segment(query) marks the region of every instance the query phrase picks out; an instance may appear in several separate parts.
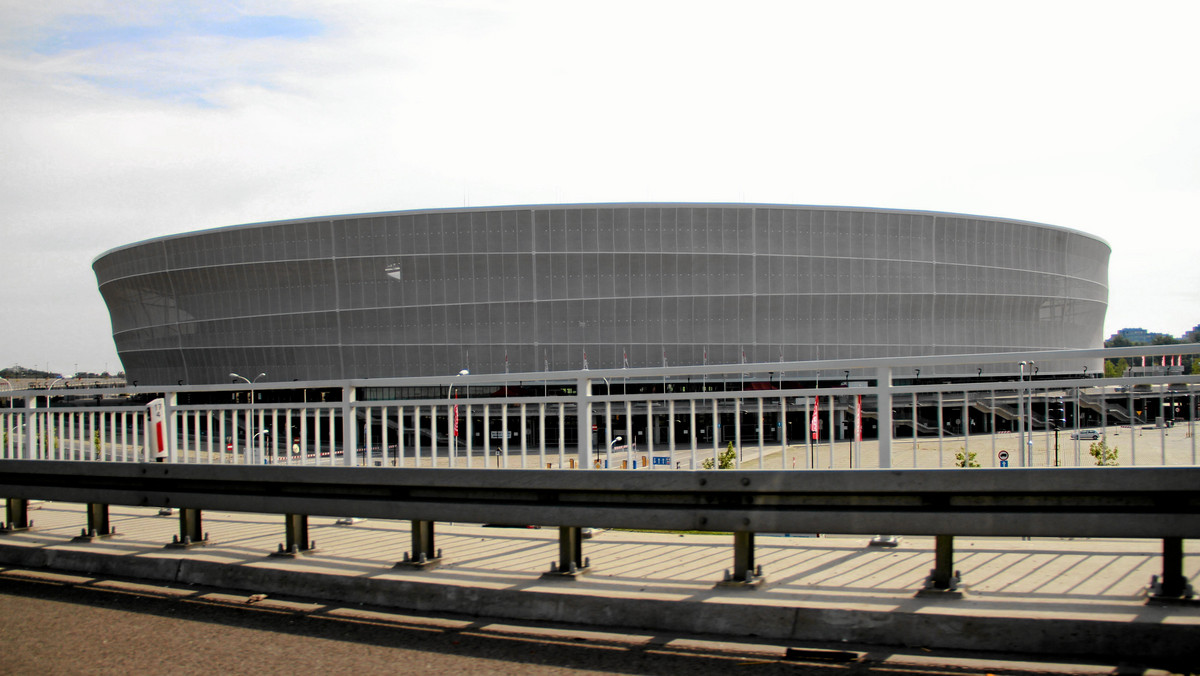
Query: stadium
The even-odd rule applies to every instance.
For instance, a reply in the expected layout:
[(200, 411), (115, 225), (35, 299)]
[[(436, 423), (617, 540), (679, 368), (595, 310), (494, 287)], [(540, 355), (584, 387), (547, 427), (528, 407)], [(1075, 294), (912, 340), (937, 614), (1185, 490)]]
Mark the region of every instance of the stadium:
[[(300, 219), (226, 227), (157, 238), (112, 249), (96, 258), (92, 266), (110, 314), (115, 344), (129, 380), (146, 385), (228, 383), (230, 372), (266, 373), (266, 381), (300, 381), (495, 373), (983, 353), (1101, 347), (1107, 300), (1108, 243), (1084, 232), (1034, 222), (927, 211), (787, 205), (674, 203), (549, 205), (423, 210)], [(944, 377), (976, 373), (974, 368), (960, 367)], [(1055, 372), (1056, 364), (1044, 363), (1042, 374)]]

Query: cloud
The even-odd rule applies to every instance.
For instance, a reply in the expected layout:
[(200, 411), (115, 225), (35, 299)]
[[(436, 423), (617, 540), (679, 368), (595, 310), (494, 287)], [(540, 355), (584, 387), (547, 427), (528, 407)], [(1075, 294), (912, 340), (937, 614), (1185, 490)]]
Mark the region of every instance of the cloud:
[(196, 105), (211, 105), (209, 94), (225, 86), (250, 83), (269, 87), (280, 62), (278, 55), (287, 49), (286, 43), (300, 43), (321, 37), (325, 26), (314, 17), (254, 13), (228, 4), (189, 3), (119, 4), (66, 12), (30, 25), (21, 34), (5, 34), (7, 68), (24, 72), (35, 84), (91, 90), (95, 94), (184, 101)]
[[(564, 201), (695, 200), (838, 204), (959, 211), (1053, 223), (1097, 234), (1114, 244), (1109, 332), (1131, 324), (1178, 334), (1200, 321), (1187, 220), (1200, 200), (1200, 89), (1188, 86), (1200, 49), (1189, 33), (1200, 18), (1200, 4), (1161, 2), (1131, 12), (1123, 5), (1099, 2), (914, 3), (680, 2), (582, 4), (554, 2), (322, 2), (296, 1), (129, 3), (88, 0), (35, 4), (0, 1), (0, 228), (8, 254), (0, 278), (5, 288), (52, 295), (60, 304), (5, 300), (4, 310), (55, 335), (87, 333), (90, 354), (112, 354), (104, 312), (88, 265), (106, 249), (151, 237), (214, 226), (306, 216), (431, 207)], [(17, 362), (61, 348), (9, 323), (0, 342)], [(1173, 283), (1148, 295), (1145, 275), (1170, 269)]]

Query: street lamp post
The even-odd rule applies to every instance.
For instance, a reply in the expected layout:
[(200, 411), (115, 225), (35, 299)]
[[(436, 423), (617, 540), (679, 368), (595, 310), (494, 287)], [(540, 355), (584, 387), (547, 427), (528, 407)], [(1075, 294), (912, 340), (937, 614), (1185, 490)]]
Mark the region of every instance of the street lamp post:
[[(451, 439), (452, 443), (451, 460), (451, 466), (453, 467), (457, 457), (458, 423), (458, 408), (457, 404), (453, 404), (452, 409), (452, 430)], [(453, 401), (454, 384), (451, 383), (448, 390), (448, 400)], [(469, 375), (469, 369), (461, 369), (455, 377)]]
[(619, 442), (623, 441), (623, 436), (617, 436), (610, 442), (606, 450), (605, 466), (606, 470), (609, 466), (609, 458), (612, 448)]
[(1033, 410), (1031, 394), (1029, 399), (1028, 414), (1028, 427), (1026, 422), (1024, 376), (1027, 366), (1030, 370), (1030, 376), (1032, 382), (1033, 370), (1036, 362), (1030, 361), (1023, 361), (1019, 362), (1020, 369), (1018, 399), (1018, 414), (1020, 451), (1023, 467), (1029, 467), (1032, 463)]
[[(248, 408), (246, 413), (247, 419), (247, 456), (253, 445), (253, 441), (259, 436), (254, 434), (253, 413), (252, 408)], [(250, 404), (253, 405), (255, 401), (254, 390), (254, 384), (258, 379), (266, 376), (266, 372), (261, 372), (252, 379), (247, 378), (234, 372), (230, 372), (229, 377), (240, 379), (248, 384), (250, 393)]]
[(1055, 467), (1060, 466), (1059, 451), (1059, 435), (1060, 429), (1064, 426), (1066, 421), (1065, 416), (1065, 409), (1060, 395), (1058, 398), (1058, 416), (1053, 421), (1055, 436)]
[(250, 403), (254, 404), (254, 385), (258, 379), (266, 376), (266, 372), (260, 373), (251, 380), (237, 373), (231, 372), (228, 376), (239, 379), (247, 383), (250, 388)]

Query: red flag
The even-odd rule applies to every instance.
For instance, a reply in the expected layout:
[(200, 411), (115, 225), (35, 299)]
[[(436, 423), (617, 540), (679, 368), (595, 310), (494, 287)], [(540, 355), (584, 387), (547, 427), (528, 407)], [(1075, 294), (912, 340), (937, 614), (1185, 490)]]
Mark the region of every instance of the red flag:
[(862, 438), (862, 418), (861, 395), (856, 395), (856, 411), (855, 415), (856, 419), (855, 424), (855, 440), (861, 442)]
[(819, 420), (820, 398), (819, 396), (815, 398), (814, 408), (812, 415), (810, 427), (812, 435), (812, 438), (815, 442), (818, 438), (819, 426)]

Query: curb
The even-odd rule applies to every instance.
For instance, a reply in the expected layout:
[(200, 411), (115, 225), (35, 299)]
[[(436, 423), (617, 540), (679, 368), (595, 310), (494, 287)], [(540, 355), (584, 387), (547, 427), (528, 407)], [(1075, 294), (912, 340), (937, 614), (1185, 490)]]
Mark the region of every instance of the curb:
[(751, 591), (745, 603), (619, 598), (545, 591), (488, 589), (391, 578), (386, 576), (357, 577), (160, 556), (122, 555), (0, 544), (0, 564), (103, 576), (129, 577), (157, 581), (410, 610), (529, 621), (542, 621), (648, 630), (813, 642), (1088, 657), (1188, 661), (1195, 659), (1195, 646), (1200, 644), (1200, 625), (1163, 623), (1150, 608), (1143, 620), (1132, 622), (1074, 618), (1016, 618), (930, 612), (821, 609), (754, 603)]

